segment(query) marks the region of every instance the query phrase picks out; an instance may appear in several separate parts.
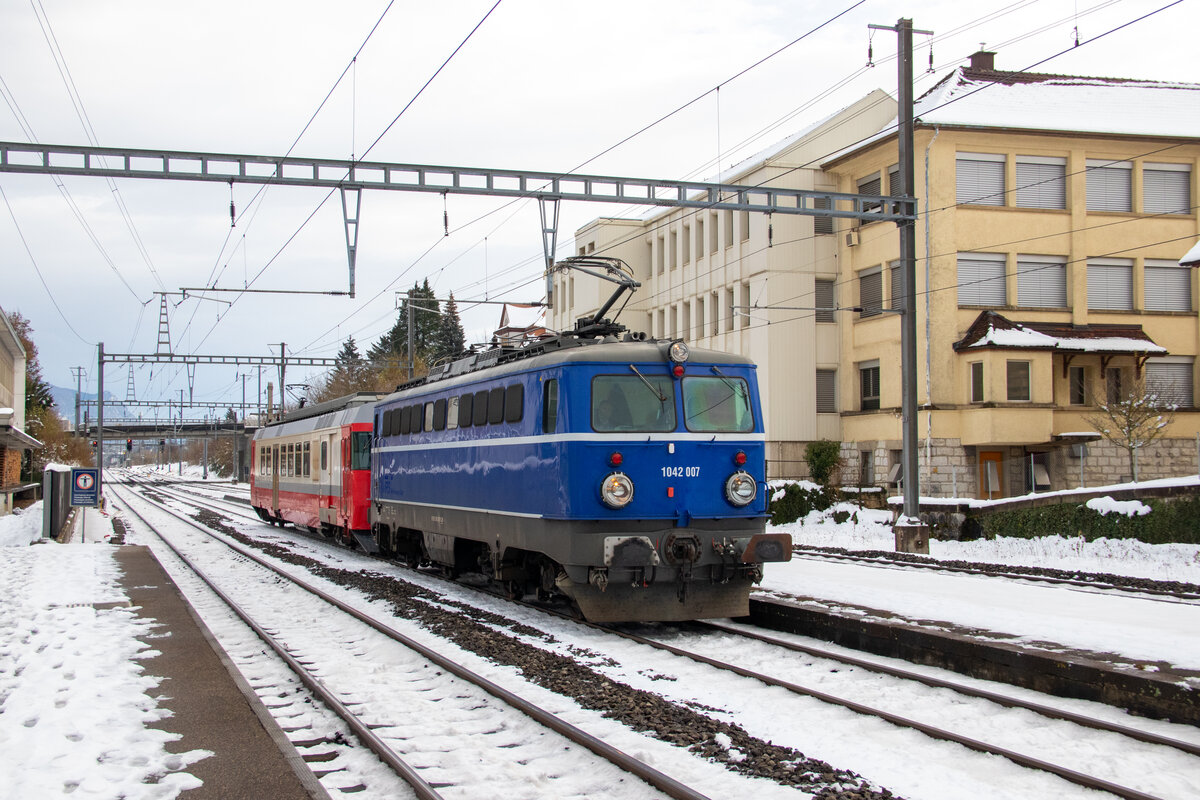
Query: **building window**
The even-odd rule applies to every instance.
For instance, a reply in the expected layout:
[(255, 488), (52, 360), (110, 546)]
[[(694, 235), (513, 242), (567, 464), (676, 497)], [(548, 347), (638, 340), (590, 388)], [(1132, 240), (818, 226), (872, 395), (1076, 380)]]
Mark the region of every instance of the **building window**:
[(1068, 383), (1069, 405), (1087, 405), (1087, 373), (1085, 367), (1077, 366), (1069, 367), (1068, 374)]
[(713, 335), (720, 333), (720, 311), (719, 292), (712, 292), (710, 296), (710, 304), (711, 330)]
[(1126, 394), (1129, 390), (1129, 382), (1125, 375), (1125, 370), (1118, 368), (1109, 367), (1105, 372), (1106, 380), (1106, 393), (1107, 403), (1112, 404), (1120, 402), (1126, 398)]
[[(874, 173), (857, 181), (857, 193), (863, 195), (882, 195), (881, 177), (879, 172)], [(875, 202), (864, 202), (861, 210), (864, 212), (876, 212), (882, 209), (882, 203), (877, 201)], [(860, 221), (860, 224), (865, 221)]]
[(695, 336), (698, 338), (706, 337), (705, 299), (703, 295), (699, 295), (696, 299), (696, 310), (694, 327), (695, 329)]
[(821, 323), (831, 323), (836, 322), (835, 310), (836, 306), (835, 293), (835, 281), (826, 279), (816, 279), (815, 284), (815, 321)]
[(1143, 211), (1147, 213), (1191, 215), (1192, 211), (1190, 200), (1190, 166), (1186, 164), (1160, 164), (1146, 163), (1143, 167)]
[(1066, 283), (1066, 258), (1058, 256), (1017, 255), (1017, 305), (1022, 307), (1065, 308), (1067, 304)]
[(860, 451), (860, 485), (869, 485), (874, 483), (874, 452), (869, 450)]
[(668, 338), (667, 333), (665, 317), (665, 312), (663, 309), (659, 309), (657, 313), (657, 327), (659, 338)]
[(1066, 209), (1066, 158), (1059, 157), (1016, 156), (1016, 206), (1026, 208)]
[(703, 258), (705, 254), (704, 221), (702, 216), (697, 216), (696, 221), (696, 253), (697, 259)]
[(971, 403), (981, 403), (985, 401), (984, 368), (983, 362), (973, 362), (970, 364), (971, 386)]
[(709, 224), (710, 242), (709, 251), (715, 255), (719, 250), (719, 237), (718, 212), (712, 212), (710, 218)]
[(663, 274), (665, 270), (666, 248), (665, 238), (660, 235), (657, 239), (658, 246), (657, 249), (657, 261), (656, 265), (658, 274)]
[(882, 309), (882, 272), (880, 267), (875, 267), (859, 273), (859, 305), (861, 309), (860, 318), (865, 318), (879, 314)]
[(816, 396), (816, 413), (837, 413), (836, 392), (836, 369), (817, 369), (815, 382)]
[(724, 245), (727, 249), (732, 246), (733, 240), (734, 218), (732, 209), (724, 211)]
[(1007, 400), (1011, 402), (1026, 402), (1030, 400), (1030, 361), (1015, 361), (1009, 360), (1007, 364)]
[(1133, 310), (1132, 259), (1106, 258), (1093, 258), (1087, 260), (1087, 290), (1089, 310)]
[(739, 216), (740, 232), (740, 237), (742, 241), (747, 241), (750, 237), (750, 215), (749, 211), (741, 211)]
[(688, 264), (691, 260), (691, 226), (684, 224), (682, 231), (682, 264)]
[(1097, 211), (1132, 212), (1132, 163), (1099, 159), (1088, 159), (1086, 179), (1087, 211)]
[(1006, 283), (1005, 278), (1006, 260), (1004, 254), (966, 253), (959, 253), (957, 261), (958, 300), (959, 306), (972, 305), (1000, 307), (1007, 305)]
[(734, 321), (736, 313), (735, 309), (736, 301), (734, 288), (731, 287), (726, 289), (726, 304), (727, 314), (725, 332), (731, 332), (734, 328)]
[(679, 263), (678, 234), (676, 231), (671, 231), (669, 239), (669, 247), (670, 245), (669, 258), (670, 268), (673, 270), (677, 268)]
[(741, 283), (741, 291), (742, 301), (741, 305), (745, 307), (743, 315), (741, 317), (741, 328), (747, 328), (750, 324), (750, 307), (751, 303), (750, 286), (748, 282)]
[(903, 310), (906, 299), (904, 288), (904, 275), (901, 261), (894, 261), (889, 263), (890, 291), (890, 299), (889, 308), (893, 310)]
[(1153, 259), (1146, 259), (1144, 266), (1144, 289), (1145, 309), (1149, 311), (1175, 311), (1188, 312), (1192, 311), (1191, 267), (1181, 267), (1177, 261)]
[[(829, 216), (814, 216), (814, 234), (830, 234), (834, 233), (834, 225), (833, 218)], [(828, 210), (832, 209), (832, 203), (830, 198), (825, 197), (823, 198), (814, 198), (813, 205), (814, 209), (821, 209)]]
[(1194, 407), (1193, 386), (1193, 360), (1188, 358), (1149, 359), (1145, 365), (1145, 385), (1147, 394), (1156, 395), (1159, 404), (1189, 409)]
[(865, 362), (859, 365), (860, 383), (860, 410), (878, 410), (880, 406), (880, 368), (878, 360), (870, 362)]
[(1005, 166), (1006, 156), (1002, 154), (968, 153), (958, 153), (956, 159), (956, 202), (960, 204), (1001, 206), (1005, 204)]

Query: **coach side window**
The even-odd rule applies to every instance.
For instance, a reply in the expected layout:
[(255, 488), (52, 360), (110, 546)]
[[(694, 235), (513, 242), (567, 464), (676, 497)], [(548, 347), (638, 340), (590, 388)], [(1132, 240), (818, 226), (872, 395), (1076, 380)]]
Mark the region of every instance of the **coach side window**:
[(550, 434), (556, 431), (558, 412), (558, 379), (550, 379), (543, 382), (543, 417), (542, 421), (543, 433)]
[(328, 469), (328, 443), (322, 440), (320, 448), (320, 470), (324, 471)]
[(304, 477), (311, 477), (311, 443), (307, 441), (303, 443), (303, 449), (302, 464)]

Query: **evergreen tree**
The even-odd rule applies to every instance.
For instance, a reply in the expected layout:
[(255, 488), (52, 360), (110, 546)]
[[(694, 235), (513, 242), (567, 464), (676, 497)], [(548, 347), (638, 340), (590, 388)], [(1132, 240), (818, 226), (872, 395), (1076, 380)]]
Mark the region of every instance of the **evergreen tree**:
[(410, 310), (413, 314), (413, 344), (414, 362), (429, 363), (434, 352), (440, 323), (439, 308), (432, 289), (426, 278), (422, 285), (414, 284), (412, 290), (402, 303), (395, 325), (368, 350), (368, 359), (377, 370), (383, 361), (408, 361), (408, 319)]
[(40, 413), (54, 406), (50, 385), (43, 379), (36, 346), (32, 340), (32, 327), (30, 322), (19, 313), (15, 312), (9, 315), (9, 319), (26, 353), (25, 388), (25, 396), (27, 420), (32, 416), (40, 418)]
[(465, 344), (465, 335), (452, 291), (439, 318), (439, 324), (434, 355), (436, 359), (453, 359), (463, 352)]

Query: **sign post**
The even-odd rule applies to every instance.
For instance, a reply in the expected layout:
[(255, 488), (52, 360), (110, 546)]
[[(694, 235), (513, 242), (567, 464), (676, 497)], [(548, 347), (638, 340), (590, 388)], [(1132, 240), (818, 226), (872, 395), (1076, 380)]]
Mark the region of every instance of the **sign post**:
[[(98, 468), (72, 468), (71, 473), (70, 504), (74, 507), (98, 506), (98, 491), (99, 487)], [(81, 542), (86, 542), (86, 513), (84, 513), (81, 522)]]

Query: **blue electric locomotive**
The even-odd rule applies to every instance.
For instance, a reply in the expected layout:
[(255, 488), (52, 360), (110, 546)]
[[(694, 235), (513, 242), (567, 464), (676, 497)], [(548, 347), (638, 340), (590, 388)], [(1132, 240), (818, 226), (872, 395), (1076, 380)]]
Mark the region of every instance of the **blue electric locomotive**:
[(598, 317), (572, 332), (514, 350), (496, 349), (451, 363), (380, 401), (375, 408), (371, 516), (375, 541), (382, 552), (416, 563), (433, 561), (458, 572), (480, 572), (509, 586), (511, 593), (566, 594), (591, 621), (664, 621), (746, 615), (750, 586), (761, 578), (763, 562), (790, 559), (790, 536), (766, 533), (764, 434), (754, 365), (743, 358), (713, 351), (690, 351), (682, 341), (649, 340)]

